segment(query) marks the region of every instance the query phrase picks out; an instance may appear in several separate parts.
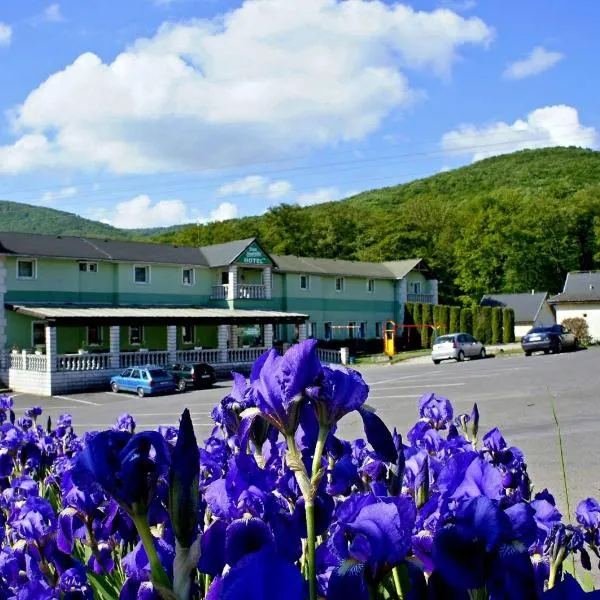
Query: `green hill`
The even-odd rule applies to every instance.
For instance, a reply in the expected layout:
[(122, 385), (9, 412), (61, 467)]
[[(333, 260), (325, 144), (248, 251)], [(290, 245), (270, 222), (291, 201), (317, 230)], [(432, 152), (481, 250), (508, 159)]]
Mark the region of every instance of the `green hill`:
[(419, 256), (425, 258), (442, 281), (440, 288), (444, 301), (477, 300), (483, 293), (525, 291), (536, 288), (556, 292), (561, 290), (567, 271), (600, 267), (597, 242), (600, 238), (600, 152), (576, 148), (551, 148), (524, 151), (483, 160), (471, 165), (406, 184), (364, 192), (346, 200), (307, 207), (281, 205), (260, 216), (184, 228), (157, 236), (157, 240), (186, 244), (211, 244), (257, 235), (273, 253), (367, 260), (388, 260)]

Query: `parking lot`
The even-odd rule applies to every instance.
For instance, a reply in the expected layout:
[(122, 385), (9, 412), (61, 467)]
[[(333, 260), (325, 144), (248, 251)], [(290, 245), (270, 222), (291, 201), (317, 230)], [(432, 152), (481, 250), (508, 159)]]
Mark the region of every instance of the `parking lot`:
[[(437, 366), (430, 363), (364, 367), (363, 374), (371, 388), (369, 402), (390, 427), (395, 426), (404, 434), (417, 419), (416, 402), (423, 393), (434, 391), (453, 400), (456, 413), (470, 412), (473, 402), (477, 402), (480, 409), (482, 434), (494, 426), (500, 427), (509, 443), (521, 447), (527, 458), (531, 475), (538, 490), (549, 486), (564, 507), (564, 495), (557, 439), (551, 406), (553, 400), (560, 420), (567, 465), (567, 475), (572, 495), (571, 504), (590, 495), (600, 495), (599, 475), (600, 471), (600, 350), (593, 349), (569, 354), (526, 357), (519, 355), (460, 363), (448, 362)], [(18, 415), (27, 407), (38, 403), (53, 418), (64, 412), (71, 414), (78, 431), (101, 429), (111, 425), (119, 414), (129, 412), (136, 418), (138, 430), (155, 428), (161, 424), (176, 424), (178, 416), (185, 407), (189, 407), (199, 438), (206, 437), (212, 428), (210, 413), (214, 404), (227, 393), (230, 384), (224, 381), (209, 390), (189, 391), (166, 396), (140, 398), (127, 393), (100, 392), (42, 398), (23, 394), (14, 396)], [(339, 432), (344, 438), (362, 434), (360, 418), (350, 415), (342, 421)]]

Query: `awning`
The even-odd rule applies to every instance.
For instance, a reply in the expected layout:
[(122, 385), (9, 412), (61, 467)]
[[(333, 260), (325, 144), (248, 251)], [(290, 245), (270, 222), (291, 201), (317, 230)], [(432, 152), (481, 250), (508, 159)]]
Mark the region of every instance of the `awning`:
[(306, 314), (273, 311), (212, 308), (174, 307), (85, 307), (6, 305), (8, 309), (18, 313), (51, 323), (66, 325), (85, 325), (91, 322), (107, 325), (134, 324), (159, 324), (170, 325), (194, 323), (199, 324), (266, 324), (271, 323), (296, 324), (303, 323), (309, 318)]

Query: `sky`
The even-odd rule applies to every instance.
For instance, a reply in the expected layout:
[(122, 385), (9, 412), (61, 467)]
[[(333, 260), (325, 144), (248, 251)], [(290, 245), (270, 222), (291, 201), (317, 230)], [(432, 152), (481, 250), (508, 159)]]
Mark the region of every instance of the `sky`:
[(537, 0), (417, 0), (408, 3), (388, 0), (117, 0), (0, 1), (0, 198), (64, 210), (124, 228), (163, 226), (260, 214), (281, 203), (306, 205), (344, 198), (359, 192), (413, 180), (491, 156), (525, 148), (567, 145), (596, 148), (600, 145), (600, 119), (598, 66), (600, 3), (591, 1)]

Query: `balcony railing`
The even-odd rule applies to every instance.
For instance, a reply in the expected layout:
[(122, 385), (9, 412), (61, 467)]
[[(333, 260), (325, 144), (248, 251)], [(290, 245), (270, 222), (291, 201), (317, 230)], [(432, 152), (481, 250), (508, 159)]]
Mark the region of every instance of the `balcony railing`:
[(189, 350), (181, 350), (176, 352), (177, 362), (197, 364), (198, 363), (218, 363), (220, 359), (219, 349), (209, 349), (197, 350), (191, 349)]
[[(267, 299), (266, 287), (261, 284), (241, 284), (237, 286), (236, 299)], [(211, 299), (218, 300), (224, 300), (228, 299), (229, 286), (227, 283), (222, 285), (213, 285), (212, 288)]]
[(168, 364), (169, 360), (169, 355), (168, 351), (139, 351), (135, 352), (120, 352), (120, 367), (122, 368), (145, 365), (149, 364), (163, 366)]
[(57, 371), (80, 371), (101, 370), (110, 368), (110, 353), (100, 353), (98, 354), (85, 354), (81, 355), (77, 354), (66, 354), (57, 356)]
[(228, 349), (227, 354), (229, 363), (249, 363), (254, 361), (262, 354), (267, 350), (267, 348), (261, 347), (256, 347), (254, 348), (246, 348)]
[(434, 294), (412, 294), (408, 293), (407, 296), (407, 302), (413, 303), (417, 303), (434, 304)]

